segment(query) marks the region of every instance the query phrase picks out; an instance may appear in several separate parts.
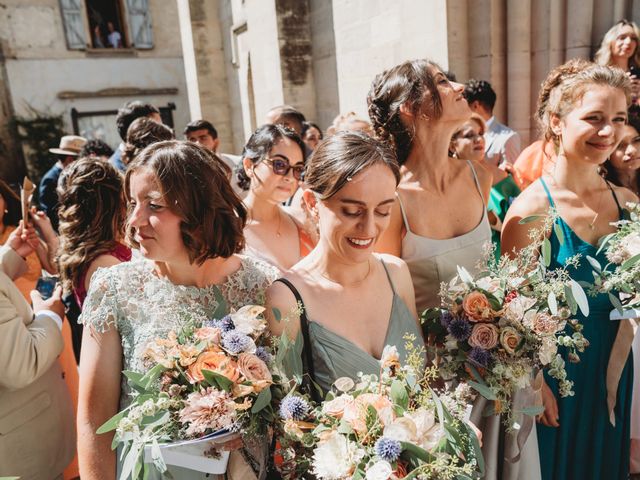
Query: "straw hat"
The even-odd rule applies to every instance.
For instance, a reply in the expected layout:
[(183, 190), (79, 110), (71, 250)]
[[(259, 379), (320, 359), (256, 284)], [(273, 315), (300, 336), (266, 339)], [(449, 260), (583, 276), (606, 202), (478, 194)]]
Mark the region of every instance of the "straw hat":
[(87, 140), (83, 137), (72, 135), (63, 136), (60, 141), (59, 148), (53, 148), (49, 149), (49, 152), (59, 155), (73, 156), (77, 156), (87, 142)]

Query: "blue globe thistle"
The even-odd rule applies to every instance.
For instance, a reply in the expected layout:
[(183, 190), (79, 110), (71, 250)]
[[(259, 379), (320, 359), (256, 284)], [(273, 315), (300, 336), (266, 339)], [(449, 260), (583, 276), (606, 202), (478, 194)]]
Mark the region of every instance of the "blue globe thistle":
[(252, 345), (252, 341), (250, 337), (242, 333), (238, 332), (234, 330), (232, 330), (222, 334), (222, 347), (230, 353), (235, 355), (241, 353), (245, 351)]
[(402, 451), (401, 443), (397, 440), (385, 437), (381, 437), (375, 444), (374, 448), (375, 454), (383, 460), (389, 462), (395, 462), (399, 458)]
[(450, 323), (454, 318), (454, 317), (450, 312), (446, 310), (442, 310), (440, 314), (440, 322), (442, 326), (448, 329)]
[(492, 358), (490, 352), (486, 350), (479, 347), (473, 347), (468, 353), (468, 358), (472, 361), (480, 366), (487, 368)]
[(302, 397), (296, 396), (289, 396), (284, 398), (279, 409), (279, 413), (282, 418), (286, 420), (291, 420), (300, 421), (304, 419), (310, 409), (309, 405)]
[(264, 347), (261, 346), (256, 349), (255, 355), (266, 364), (268, 364), (272, 361), (273, 357), (271, 353)]
[(458, 341), (463, 341), (467, 340), (470, 336), (472, 332), (472, 326), (470, 322), (463, 318), (457, 317), (452, 319), (449, 323), (448, 328), (449, 333)]
[(235, 329), (235, 325), (230, 315), (226, 315), (221, 319), (217, 319), (207, 320), (203, 322), (203, 326), (207, 327), (211, 327), (218, 328), (224, 333)]

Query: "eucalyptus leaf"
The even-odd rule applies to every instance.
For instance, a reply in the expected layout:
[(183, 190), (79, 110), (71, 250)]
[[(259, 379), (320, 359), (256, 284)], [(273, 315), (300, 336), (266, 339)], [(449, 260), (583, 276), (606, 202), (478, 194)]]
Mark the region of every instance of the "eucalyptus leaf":
[(541, 246), (541, 254), (545, 267), (549, 267), (551, 263), (551, 244), (548, 238), (544, 238), (544, 239)]
[(639, 260), (640, 262), (640, 254), (638, 254), (628, 259), (622, 263), (621, 267), (620, 267), (622, 271), (625, 271), (629, 269), (635, 265)]
[(273, 307), (272, 310), (273, 315), (275, 320), (279, 323), (282, 317), (280, 310), (277, 308)]
[(561, 246), (562, 245), (563, 245), (565, 240), (564, 235), (562, 228), (559, 223), (555, 222), (554, 222), (553, 226), (554, 232)]
[(216, 304), (217, 302), (217, 307), (213, 314), (211, 318), (220, 319), (229, 313), (228, 306), (226, 301), (220, 290), (217, 286), (213, 285), (212, 288), (214, 293)]
[(459, 276), (462, 281), (466, 283), (471, 284), (473, 283), (473, 278), (465, 268), (461, 266), (457, 266), (457, 271)]
[(525, 224), (540, 220), (541, 219), (544, 217), (541, 215), (530, 215), (519, 220), (518, 224)]
[(469, 386), (470, 386), (476, 390), (484, 397), (489, 400), (496, 400), (497, 398), (496, 396), (487, 385), (484, 385), (477, 382), (472, 381), (468, 381)]
[(124, 410), (119, 412), (108, 420), (102, 425), (97, 429), (96, 434), (103, 434), (112, 431), (116, 429), (121, 419), (126, 416), (128, 410)]
[(596, 253), (596, 257), (597, 256), (601, 253), (601, 251), (605, 249), (609, 242), (616, 234), (615, 232), (602, 237), (599, 241), (599, 247)]
[(269, 405), (272, 399), (271, 388), (267, 387), (262, 390), (258, 395), (251, 409), (251, 413), (255, 414), (259, 412), (265, 408)]
[(608, 294), (610, 301), (614, 307), (618, 312), (622, 314), (624, 311), (623, 305), (617, 296), (609, 292)]
[(401, 407), (406, 410), (408, 408), (409, 400), (409, 396), (403, 382), (396, 379), (392, 382), (390, 391), (391, 397), (394, 402)]
[(206, 369), (202, 369), (201, 372), (205, 379), (211, 386), (216, 387), (227, 392), (230, 392), (233, 386), (233, 382), (219, 373)]
[(576, 315), (578, 307), (576, 301), (573, 296), (572, 291), (569, 285), (565, 285), (564, 287), (565, 297), (569, 306), (572, 315)]
[(601, 273), (602, 271), (602, 267), (598, 260), (592, 257), (587, 255), (586, 257), (588, 262), (589, 262), (592, 267), (596, 272)]
[(589, 305), (587, 296), (584, 290), (575, 280), (571, 279), (570, 282), (572, 295), (581, 311), (581, 312), (586, 318), (589, 314)]

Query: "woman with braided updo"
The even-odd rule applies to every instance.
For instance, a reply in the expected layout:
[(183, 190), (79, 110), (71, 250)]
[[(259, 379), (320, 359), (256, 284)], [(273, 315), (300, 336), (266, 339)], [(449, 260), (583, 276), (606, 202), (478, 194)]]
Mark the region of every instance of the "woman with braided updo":
[(85, 158), (76, 162), (63, 172), (60, 187), (61, 191), (59, 217), (60, 249), (58, 263), (64, 290), (73, 292), (79, 306), (82, 307), (93, 274), (99, 267), (108, 267), (131, 259), (131, 250), (120, 242), (124, 235), (124, 221), (126, 212), (122, 176), (111, 164), (97, 159)]
[[(380, 74), (375, 78), (368, 96), (369, 113), (376, 135), (394, 146), (401, 169), (401, 178), (397, 191), (397, 201), (392, 210), (390, 226), (379, 242), (378, 249), (401, 257), (408, 265), (414, 287), (418, 313), (429, 307), (440, 306), (439, 292), (441, 283), (450, 281), (457, 273), (458, 265), (474, 273), (485, 255), (484, 248), (492, 241), (486, 205), (492, 183), (492, 175), (479, 165), (451, 157), (449, 153), (450, 141), (454, 133), (471, 118), (471, 111), (463, 95), (463, 85), (449, 81), (438, 65), (426, 60), (416, 60), (403, 63)], [(520, 451), (513, 435), (506, 436), (499, 415), (483, 416), (487, 400), (479, 395), (472, 410), (471, 419), (482, 432), (487, 480), (539, 480), (540, 474), (535, 428)], [(520, 453), (519, 462), (510, 461)]]

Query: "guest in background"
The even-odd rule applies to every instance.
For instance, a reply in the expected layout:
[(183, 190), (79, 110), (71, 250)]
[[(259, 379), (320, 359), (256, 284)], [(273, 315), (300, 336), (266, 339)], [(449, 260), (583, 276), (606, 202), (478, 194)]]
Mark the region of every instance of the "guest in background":
[(313, 152), (319, 143), (323, 139), (323, 135), (322, 131), (318, 125), (312, 122), (304, 122), (302, 134), (302, 138), (306, 145), (309, 151)]
[(513, 164), (516, 160), (521, 150), (521, 140), (519, 134), (510, 128), (498, 122), (493, 112), (497, 97), (490, 83), (484, 80), (479, 80), (471, 79), (465, 84), (464, 95), (472, 111), (482, 117), (486, 124), (487, 130), (485, 134), (485, 160), (498, 166), (503, 163)]
[(187, 140), (191, 142), (197, 143), (215, 153), (217, 153), (220, 141), (218, 137), (218, 133), (212, 123), (206, 120), (196, 120), (187, 124), (183, 132)]
[(122, 151), (122, 155), (121, 160), (126, 169), (129, 163), (131, 163), (140, 152), (149, 145), (162, 141), (171, 140), (175, 138), (174, 133), (172, 129), (147, 117), (141, 117), (132, 122), (127, 131), (126, 142)]
[(79, 306), (82, 307), (92, 276), (98, 268), (106, 268), (131, 259), (131, 249), (123, 244), (126, 208), (123, 187), (123, 180), (120, 174), (111, 164), (95, 159), (81, 159), (64, 172), (61, 178), (60, 214), (60, 245), (58, 261), (62, 283), (65, 291), (73, 293)]
[(640, 31), (635, 23), (624, 19), (618, 22), (607, 31), (595, 56), (594, 61), (599, 64), (605, 66), (612, 66), (620, 68), (630, 76), (632, 83), (632, 103), (637, 105), (640, 92), (640, 53), (638, 46)]
[(110, 47), (115, 49), (118, 48), (122, 48), (123, 46), (122, 40), (122, 36), (119, 31), (117, 31), (113, 23), (114, 22), (107, 22), (107, 28), (108, 32), (107, 39)]
[(359, 131), (373, 136), (373, 130), (370, 122), (360, 117), (354, 112), (349, 112), (345, 114), (340, 114), (334, 118), (332, 125), (327, 128), (327, 136), (330, 136), (340, 131)]
[(303, 113), (290, 105), (281, 105), (272, 108), (266, 115), (265, 123), (278, 124), (282, 125), (291, 129), (301, 137), (306, 119)]
[(503, 221), (506, 215), (507, 210), (520, 191), (513, 178), (506, 170), (511, 170), (511, 165), (506, 163), (499, 167), (492, 163), (485, 162), (485, 154), (484, 137), (486, 126), (480, 115), (472, 114), (470, 120), (466, 122), (454, 133), (451, 143), (451, 151), (456, 158), (463, 160), (471, 160), (479, 168), (485, 168), (491, 172), (493, 179), (488, 205), (489, 219), (492, 230), (492, 241), (494, 245), (496, 258), (500, 257), (500, 235)]
[(109, 160), (119, 171), (124, 172), (127, 168), (122, 162), (121, 158), (124, 147), (124, 142), (126, 142), (127, 131), (132, 122), (138, 118), (147, 117), (159, 123), (163, 123), (158, 108), (151, 104), (138, 101), (132, 101), (124, 104), (118, 111), (116, 118), (116, 124), (119, 136), (123, 140)]
[(68, 166), (77, 159), (80, 152), (87, 142), (85, 138), (78, 136), (68, 135), (62, 137), (58, 148), (52, 148), (48, 150), (58, 158), (56, 162), (45, 174), (42, 178), (39, 185), (38, 194), (39, 209), (43, 211), (49, 218), (54, 229), (57, 231), (58, 223), (57, 211), (58, 205), (58, 198), (57, 191), (58, 179), (63, 169)]
[(23, 228), (22, 220), (0, 251), (0, 380), (0, 477), (17, 477), (39, 479), (62, 478), (64, 470), (74, 457), (75, 447), (75, 437), (73, 404), (57, 358), (63, 350), (64, 344), (61, 332), (64, 309), (60, 299), (60, 289), (56, 290), (50, 299), (44, 301), (36, 291), (31, 293), (32, 308), (11, 280), (27, 269), (23, 258), (31, 254), (37, 241), (35, 230), (31, 227)]
[(90, 157), (96, 157), (107, 162), (114, 152), (112, 148), (107, 144), (103, 141), (99, 139), (89, 139), (79, 154), (79, 158)]
[(238, 172), (238, 179), (241, 186), (250, 192), (244, 200), (248, 215), (244, 233), (246, 244), (245, 254), (265, 260), (277, 267), (282, 272), (287, 270), (310, 252), (313, 247), (313, 243), (304, 229), (287, 211), (282, 205), (286, 201), (298, 190), (305, 168), (305, 145), (294, 131), (277, 124), (266, 124), (256, 130), (247, 143), (243, 151), (243, 169)]
[(640, 195), (640, 119), (638, 116), (629, 114), (629, 123), (624, 127), (621, 140), (615, 150), (603, 165), (603, 172), (606, 179), (613, 184), (624, 187), (632, 191), (635, 195)]

